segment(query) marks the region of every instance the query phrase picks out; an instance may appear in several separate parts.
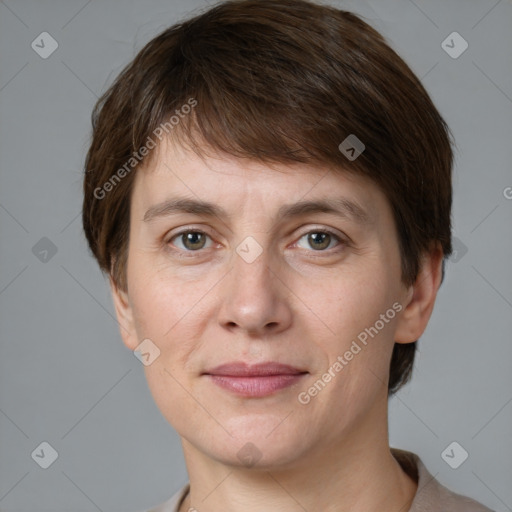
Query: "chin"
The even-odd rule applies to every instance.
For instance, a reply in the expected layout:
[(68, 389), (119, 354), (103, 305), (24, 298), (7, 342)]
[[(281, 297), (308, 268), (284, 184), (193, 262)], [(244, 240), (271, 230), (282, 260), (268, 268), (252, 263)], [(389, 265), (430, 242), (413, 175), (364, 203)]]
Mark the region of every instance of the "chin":
[[(243, 468), (255, 471), (259, 470), (266, 471), (280, 469), (285, 469), (292, 466), (299, 456), (297, 449), (301, 443), (294, 444), (290, 443), (286, 445), (275, 443), (263, 442), (263, 440), (256, 440), (256, 442), (248, 441), (241, 443), (237, 439), (237, 443), (233, 443), (224, 450), (210, 450), (209, 456), (227, 466), (239, 469)], [(240, 443), (240, 448), (238, 448), (238, 443)]]
[(279, 417), (273, 415), (259, 414), (235, 418), (224, 423), (225, 428), (231, 433), (232, 438), (223, 430), (217, 446), (210, 445), (206, 451), (213, 458), (227, 465), (240, 468), (244, 467), (254, 469), (268, 470), (272, 468), (285, 467), (291, 464), (304, 452), (308, 442), (304, 437), (304, 429), (297, 429), (292, 423), (286, 424), (292, 417), (286, 419), (286, 413)]

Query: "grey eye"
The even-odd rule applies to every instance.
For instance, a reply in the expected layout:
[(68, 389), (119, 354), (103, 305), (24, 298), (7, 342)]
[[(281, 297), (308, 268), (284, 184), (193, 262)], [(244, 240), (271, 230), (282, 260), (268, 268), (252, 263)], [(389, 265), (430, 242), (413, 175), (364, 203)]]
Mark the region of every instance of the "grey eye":
[(332, 233), (321, 231), (313, 231), (302, 236), (299, 241), (306, 238), (308, 244), (310, 248), (321, 251), (329, 247), (332, 241), (339, 240), (337, 236)]
[(170, 242), (176, 240), (181, 241), (183, 247), (177, 246), (181, 249), (188, 251), (195, 251), (204, 248), (206, 243), (206, 239), (210, 237), (207, 234), (200, 231), (185, 231), (178, 234), (173, 237)]

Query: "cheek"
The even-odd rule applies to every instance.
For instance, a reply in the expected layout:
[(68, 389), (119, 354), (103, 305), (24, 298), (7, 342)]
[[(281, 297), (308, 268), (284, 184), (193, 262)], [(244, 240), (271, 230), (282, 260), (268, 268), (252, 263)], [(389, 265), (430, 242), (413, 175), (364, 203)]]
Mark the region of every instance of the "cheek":
[(201, 427), (208, 418), (205, 415), (205, 409), (201, 407), (202, 400), (197, 400), (191, 399), (190, 383), (184, 377), (176, 368), (169, 364), (160, 356), (152, 365), (145, 367), (145, 375), (148, 387), (150, 391), (154, 401), (161, 413), (170, 425), (183, 437), (187, 437), (187, 433), (192, 432), (203, 432)]
[[(395, 295), (392, 280), (386, 277), (385, 270), (381, 272), (367, 268), (362, 272), (352, 272), (332, 280), (322, 289), (313, 290), (308, 294), (311, 307), (324, 322), (336, 339), (343, 340), (348, 343), (366, 329), (374, 325), (393, 305)], [(388, 334), (395, 315), (393, 311), (384, 328), (378, 329)]]
[(197, 318), (202, 288), (197, 282), (185, 282), (177, 276), (160, 270), (153, 260), (142, 258), (133, 262), (129, 279), (130, 285), (130, 293), (135, 319), (139, 333), (149, 337), (153, 336), (162, 343), (172, 338), (174, 331), (180, 328), (183, 320), (189, 315)]
[[(393, 277), (388, 275), (376, 265), (372, 270), (368, 267), (363, 271), (350, 273), (333, 280), (322, 290), (317, 289), (309, 295), (309, 305), (328, 328), (327, 335), (316, 341), (318, 348), (328, 357), (322, 372), (330, 369), (336, 376), (331, 389), (346, 397), (345, 404), (349, 404), (366, 390), (371, 395), (386, 382), (389, 366), (389, 362), (394, 342), (393, 336), (399, 304), (394, 300), (395, 295)], [(332, 365), (341, 358), (342, 370)]]
[[(146, 368), (146, 374), (150, 385), (157, 391), (165, 389), (166, 394), (176, 384), (170, 376), (169, 372), (181, 383), (188, 385), (185, 381), (195, 369), (190, 366), (196, 352), (200, 352), (205, 342), (203, 334), (211, 314), (208, 309), (215, 292), (215, 280), (213, 275), (192, 280), (187, 277), (180, 277), (165, 271), (137, 272), (134, 266), (133, 287), (130, 291), (138, 339), (150, 338), (160, 350), (160, 355), (154, 363)], [(149, 264), (144, 268), (155, 268)]]
[(149, 338), (156, 344), (161, 352), (152, 364), (144, 367), (146, 380), (156, 405), (169, 423), (180, 433), (186, 432), (190, 425), (200, 425), (204, 418), (204, 411), (190, 397), (190, 393), (193, 388), (192, 375), (187, 368), (194, 352), (201, 346), (201, 320), (206, 314), (200, 301), (202, 288), (170, 282), (162, 279), (157, 275), (146, 276), (134, 286), (133, 306), (139, 338)]

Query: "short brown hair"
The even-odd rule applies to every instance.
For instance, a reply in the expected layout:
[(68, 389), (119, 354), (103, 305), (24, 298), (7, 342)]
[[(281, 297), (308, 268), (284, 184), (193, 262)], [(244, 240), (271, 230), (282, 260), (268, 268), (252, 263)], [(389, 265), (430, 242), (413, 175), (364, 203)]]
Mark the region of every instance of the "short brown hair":
[[(85, 164), (83, 226), (88, 243), (103, 272), (108, 273), (120, 289), (127, 290), (126, 265), (128, 250), (130, 201), (134, 174), (125, 165), (149, 140), (157, 128), (192, 98), (196, 101), (192, 114), (182, 117), (171, 133), (201, 156), (208, 147), (238, 157), (278, 163), (309, 162), (367, 176), (379, 186), (390, 202), (398, 230), (403, 282), (411, 286), (418, 274), (421, 255), (437, 242), (447, 258), (451, 253), (452, 152), (450, 131), (417, 77), (377, 31), (352, 13), (302, 0), (235, 0), (221, 3), (190, 19), (169, 28), (150, 41), (126, 67), (98, 101), (92, 114), (93, 134)], [(392, 395), (411, 378), (416, 342), (394, 345), (387, 394)], [(355, 135), (366, 147), (357, 159), (348, 159), (338, 146), (350, 135)]]

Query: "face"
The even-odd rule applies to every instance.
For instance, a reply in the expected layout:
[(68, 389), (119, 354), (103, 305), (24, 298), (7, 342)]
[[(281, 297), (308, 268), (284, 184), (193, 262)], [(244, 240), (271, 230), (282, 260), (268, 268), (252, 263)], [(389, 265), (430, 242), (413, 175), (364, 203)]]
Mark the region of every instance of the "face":
[[(416, 293), (402, 284), (397, 234), (388, 200), (372, 181), (341, 171), (307, 165), (269, 165), (222, 156), (202, 158), (172, 143), (161, 146), (157, 159), (136, 173), (132, 197), (127, 270), (128, 293), (112, 288), (125, 344), (133, 351), (145, 339), (151, 340), (146, 377), (159, 410), (185, 441), (210, 458), (229, 464), (243, 464), (247, 458), (260, 465), (283, 466), (342, 442), (368, 426), (387, 405), (387, 381), (393, 341), (412, 342), (425, 325), (410, 312)], [(326, 202), (332, 209), (310, 205), (297, 204)]]

